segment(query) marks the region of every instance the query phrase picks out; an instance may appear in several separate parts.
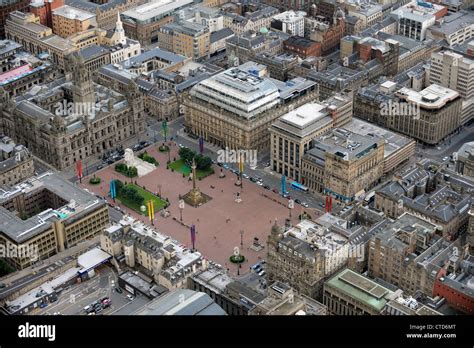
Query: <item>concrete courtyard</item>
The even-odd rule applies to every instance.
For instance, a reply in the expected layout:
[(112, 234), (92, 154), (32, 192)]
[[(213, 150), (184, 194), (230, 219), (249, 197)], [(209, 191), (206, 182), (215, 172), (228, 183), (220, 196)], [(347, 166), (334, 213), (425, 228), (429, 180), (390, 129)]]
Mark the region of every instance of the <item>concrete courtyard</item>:
[[(169, 154), (159, 152), (156, 144), (146, 149), (148, 153), (156, 158), (160, 164), (156, 170), (140, 178), (132, 178), (134, 182), (152, 192), (161, 194), (164, 199), (168, 198), (171, 204), (168, 210), (172, 215), (164, 219), (157, 211), (154, 224), (157, 229), (177, 240), (188, 247), (192, 247), (188, 225), (195, 224), (196, 228), (196, 249), (201, 252), (203, 256), (224, 266), (233, 274), (237, 274), (237, 266), (229, 262), (229, 258), (232, 254), (235, 246), (239, 247), (247, 260), (242, 266), (240, 273), (247, 272), (252, 264), (266, 257), (266, 241), (272, 225), (276, 218), (281, 226), (289, 216), (288, 201), (282, 197), (244, 178), (241, 203), (235, 202), (236, 193), (240, 191), (240, 187), (235, 186), (236, 175), (224, 169), (225, 178), (219, 178), (221, 167), (214, 166), (215, 174), (196, 182), (202, 192), (212, 197), (211, 201), (199, 207), (195, 208), (187, 205), (183, 210), (183, 224), (180, 223), (180, 210), (178, 206), (179, 195), (185, 195), (192, 187), (192, 181), (182, 177), (181, 173), (165, 169)], [(130, 179), (116, 172), (113, 164), (96, 173), (103, 181), (98, 185), (89, 185), (89, 178), (82, 179), (82, 186), (99, 195), (104, 196), (112, 203), (108, 196), (109, 184), (110, 180), (117, 179), (130, 183)], [(292, 223), (297, 223), (299, 214), (305, 209), (296, 203), (292, 213)], [(120, 206), (125, 212), (148, 223), (149, 219), (121, 205)], [(256, 236), (265, 248), (258, 252), (250, 248), (253, 242)], [(178, 148), (173, 142), (171, 146), (171, 162), (174, 158), (179, 159)], [(241, 234), (243, 243), (241, 247)]]

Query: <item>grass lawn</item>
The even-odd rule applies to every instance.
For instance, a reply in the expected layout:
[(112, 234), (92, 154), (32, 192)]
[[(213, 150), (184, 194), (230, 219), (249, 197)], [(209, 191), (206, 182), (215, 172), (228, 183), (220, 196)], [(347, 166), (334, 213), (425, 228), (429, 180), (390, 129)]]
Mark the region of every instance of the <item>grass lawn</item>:
[[(183, 173), (188, 177), (191, 172), (191, 168), (185, 164), (183, 160), (181, 159), (180, 159), (176, 161), (169, 164), (169, 167), (174, 170), (178, 172)], [(197, 178), (202, 178), (208, 176), (212, 171), (212, 165), (210, 168), (204, 171), (202, 170), (196, 169)]]
[[(143, 205), (147, 206), (147, 202), (151, 200), (154, 202), (154, 208), (155, 212), (159, 211), (166, 206), (166, 201), (162, 200), (150, 192), (145, 190), (141, 187), (137, 185), (128, 183), (126, 186), (130, 186), (135, 188), (142, 197), (144, 197), (144, 201)], [(123, 204), (129, 208), (141, 214), (140, 206), (133, 202), (123, 198), (118, 193), (117, 199)], [(145, 211), (145, 212), (146, 215), (149, 212)]]

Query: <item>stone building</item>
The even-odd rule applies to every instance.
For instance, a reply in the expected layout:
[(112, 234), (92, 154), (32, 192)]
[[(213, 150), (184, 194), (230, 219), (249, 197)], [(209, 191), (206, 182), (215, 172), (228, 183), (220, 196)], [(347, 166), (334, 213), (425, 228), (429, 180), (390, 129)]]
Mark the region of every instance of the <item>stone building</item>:
[(8, 136), (0, 136), (0, 185), (3, 187), (9, 187), (17, 184), (34, 175), (34, 169), (33, 158), (28, 150), (23, 145), (16, 145)]
[(199, 272), (206, 270), (208, 261), (204, 259), (199, 252), (184, 248), (173, 242), (172, 238), (151, 227), (144, 224), (129, 216), (126, 216), (117, 223), (104, 229), (100, 236), (101, 248), (119, 261), (124, 262), (129, 268), (141, 270), (145, 275), (150, 277), (158, 284), (162, 285), (168, 289), (186, 288), (188, 284), (188, 278)]
[(13, 11), (7, 19), (5, 26), (6, 38), (21, 44), (25, 50), (34, 55), (47, 54), (50, 61), (55, 64), (58, 70), (62, 72), (66, 71), (66, 62), (67, 56), (78, 50), (72, 43), (63, 38), (53, 34), (52, 29), (38, 23), (40, 18), (31, 13), (24, 13), (17, 11)]
[(474, 142), (470, 142), (463, 144), (455, 154), (455, 159), (454, 157), (457, 172), (463, 175), (469, 176), (474, 178)]
[(347, 265), (350, 250), (349, 239), (344, 234), (330, 226), (308, 220), (303, 220), (298, 225), (284, 230), (275, 223), (268, 238), (267, 262), (266, 267), (268, 282), (278, 281), (288, 284), (301, 294), (316, 299), (321, 299), (324, 281), (336, 272)]
[(71, 7), (66, 5), (58, 8), (52, 11), (52, 25), (53, 33), (61, 37), (66, 38), (74, 34), (81, 32), (90, 28), (96, 25), (95, 14), (82, 10)]
[(271, 125), (269, 129), (270, 133), (270, 152), (271, 166), (274, 171), (287, 177), (305, 184), (305, 177), (302, 172), (303, 167), (301, 162), (305, 153), (311, 149), (313, 140), (325, 133), (334, 128), (343, 126), (352, 120), (352, 100), (351, 96), (337, 95), (320, 103), (308, 103), (288, 112)]
[(92, 82), (90, 74), (85, 67), (84, 62), (80, 56), (72, 55), (70, 61), (72, 79), (68, 80), (64, 78), (47, 85), (40, 92), (25, 95), (23, 100), (16, 102), (6, 96), (1, 100), (2, 108), (1, 127), (3, 132), (19, 143), (24, 144), (35, 155), (60, 170), (74, 165), (76, 161), (83, 160), (110, 150), (125, 141), (145, 131), (144, 101), (135, 82), (130, 84), (124, 94), (117, 93), (106, 87)]
[(92, 13), (95, 15), (95, 20), (98, 27), (107, 30), (113, 29), (119, 14), (142, 3), (142, 0), (119, 0), (99, 1), (77, 0), (64, 0), (66, 5)]
[(48, 1), (40, 0), (38, 1), (31, 2), (30, 7), (30, 12), (39, 17), (40, 19), (40, 23), (51, 28), (53, 27), (53, 23), (52, 14), (54, 10), (60, 7), (64, 6), (64, 0), (50, 0)]
[(210, 32), (207, 26), (197, 23), (193, 23), (186, 21), (178, 21), (166, 25), (160, 28), (158, 35), (158, 40), (160, 43), (160, 48), (178, 54), (198, 60), (199, 59), (208, 57), (210, 53)]
[(248, 62), (238, 67), (232, 68), (200, 82), (191, 89), (188, 97), (184, 99), (185, 111), (185, 126), (188, 131), (202, 137), (207, 141), (216, 145), (236, 149), (254, 149), (258, 151), (268, 151), (270, 143), (270, 134), (268, 129), (275, 120), (290, 109), (318, 99), (318, 90), (315, 83), (302, 78), (296, 78), (286, 83), (266, 77), (266, 67), (252, 62)]
[(0, 43), (0, 87), (12, 97), (24, 93), (33, 86), (42, 84), (42, 83), (51, 81), (58, 77), (59, 73), (51, 62), (46, 59), (41, 59), (29, 53), (22, 50), (22, 46), (14, 41), (6, 40), (2, 40)]
[[(405, 213), (394, 221), (387, 220), (383, 223), (374, 227), (374, 234), (369, 243), (369, 261), (368, 275), (374, 278), (379, 278), (400, 288), (409, 295), (415, 295), (418, 291), (429, 297), (433, 296), (434, 283), (443, 269), (448, 270), (460, 262), (462, 251), (459, 241), (455, 242), (449, 242), (440, 236), (438, 226), (412, 214)], [(456, 261), (452, 257), (456, 250), (460, 253)]]
[(253, 309), (249, 311), (249, 315), (327, 315), (327, 308), (321, 303), (307, 296), (296, 293), (292, 288), (285, 284), (277, 281), (269, 286), (268, 289), (266, 298), (257, 304)]
[[(264, 53), (268, 56), (273, 56), (278, 55), (284, 52), (284, 47), (283, 42), (289, 38), (290, 36), (284, 33), (265, 30), (261, 31), (248, 31), (238, 34), (227, 40), (226, 45), (226, 52), (229, 58), (229, 63), (235, 66), (249, 61), (253, 61), (256, 55)], [(237, 57), (238, 61), (235, 60)]]
[(313, 140), (313, 148), (307, 152), (303, 158), (302, 171), (306, 179), (306, 183), (311, 190), (333, 196), (338, 200), (348, 203), (353, 201), (374, 186), (379, 183), (383, 173), (385, 139), (374, 135), (362, 136), (342, 128), (337, 128)]
[(457, 53), (450, 51), (443, 51), (441, 52), (436, 52), (432, 54), (430, 64), (427, 68), (427, 79), (430, 83), (440, 85), (444, 87), (452, 89), (458, 92), (463, 99), (462, 106), (462, 115), (461, 124), (469, 123), (474, 117), (474, 59), (469, 58)]
[(223, 20), (224, 27), (230, 28), (236, 35), (240, 35), (245, 32), (249, 31), (258, 32), (263, 28), (270, 28), (270, 25), (274, 16), (279, 14), (278, 9), (268, 6), (262, 5), (264, 6), (258, 6), (252, 10), (249, 11), (244, 14), (231, 13), (225, 12)]
[(431, 145), (437, 144), (455, 131), (461, 124), (461, 114), (462, 99), (457, 91), (434, 84), (420, 91), (405, 87), (400, 89), (396, 82), (386, 81), (380, 85), (361, 89), (357, 94), (355, 100), (355, 115), (359, 115), (379, 125), (412, 137), (423, 143)]
[(100, 233), (109, 223), (108, 207), (105, 201), (84, 190), (57, 174), (46, 172), (14, 186), (4, 189), (0, 201), (0, 246), (16, 251), (16, 256), (4, 258), (8, 263), (17, 269), (23, 269), (40, 260), (46, 259)]
[(325, 281), (324, 288), (323, 303), (327, 306), (329, 313), (336, 315), (380, 315), (387, 304), (391, 299), (393, 295), (393, 291), (383, 286), (364, 276), (346, 268), (326, 282)]
[(124, 27), (127, 37), (138, 41), (143, 45), (147, 45), (158, 42), (160, 28), (175, 21), (174, 14), (191, 5), (194, 1), (190, 0), (178, 0), (173, 2), (157, 0), (154, 1), (131, 8), (121, 13)]
[(437, 225), (446, 239), (454, 240), (466, 231), (468, 223), (468, 211), (472, 198), (470, 193), (474, 187), (474, 181), (460, 175), (457, 179), (455, 172), (445, 172), (435, 170), (436, 164), (426, 161), (410, 167), (402, 172), (395, 175), (393, 181), (386, 184), (376, 191), (375, 200), (375, 208), (383, 212), (391, 218), (397, 218), (405, 212), (411, 212)]
[(7, 0), (2, 2), (0, 6), (0, 38), (6, 38), (5, 30), (5, 26), (6, 20), (8, 18), (9, 14), (15, 11), (27, 12), (31, 1), (29, 0)]

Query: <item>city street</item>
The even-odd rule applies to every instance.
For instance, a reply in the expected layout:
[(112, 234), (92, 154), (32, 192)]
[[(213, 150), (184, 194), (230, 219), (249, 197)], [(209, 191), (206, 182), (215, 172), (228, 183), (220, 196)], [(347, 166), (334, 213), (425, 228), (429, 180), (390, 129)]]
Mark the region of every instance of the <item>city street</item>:
[(441, 161), (445, 157), (449, 157), (455, 152), (465, 143), (474, 141), (474, 123), (469, 126), (465, 126), (461, 128), (459, 134), (454, 134), (449, 137), (443, 143), (439, 144), (435, 147), (428, 147), (420, 145), (417, 145), (417, 152), (420, 157), (433, 159), (434, 160)]
[(68, 288), (64, 290), (60, 294), (57, 301), (40, 310), (35, 314), (50, 315), (58, 312), (63, 315), (86, 315), (84, 307), (95, 301), (108, 296), (112, 301), (111, 306), (103, 310), (100, 314), (110, 314), (123, 306), (129, 304), (130, 300), (126, 296), (129, 292), (123, 291), (122, 295), (113, 290), (118, 283), (116, 274), (110, 266), (103, 265), (96, 269), (96, 274), (93, 278), (77, 284), (72, 285)]

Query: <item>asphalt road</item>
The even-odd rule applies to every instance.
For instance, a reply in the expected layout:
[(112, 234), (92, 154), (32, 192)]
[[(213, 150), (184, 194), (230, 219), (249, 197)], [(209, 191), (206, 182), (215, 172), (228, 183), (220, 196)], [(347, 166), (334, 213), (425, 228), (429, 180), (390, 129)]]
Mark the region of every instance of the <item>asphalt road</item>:
[(474, 141), (474, 124), (469, 125), (471, 126), (461, 128), (460, 132), (451, 136), (446, 140), (435, 147), (426, 147), (419, 145), (417, 147), (417, 152), (419, 155), (419, 157), (429, 158), (435, 160), (441, 161), (443, 157), (448, 157), (458, 150), (464, 143)]
[(130, 301), (126, 296), (128, 293), (124, 290), (122, 294), (117, 293), (114, 289), (117, 284), (117, 276), (113, 269), (107, 265), (102, 265), (96, 270), (96, 274), (93, 278), (77, 284), (72, 285), (60, 294), (57, 301), (49, 305), (36, 314), (51, 315), (58, 312), (63, 315), (86, 315), (83, 308), (95, 301), (104, 297), (109, 297), (112, 301), (111, 306), (103, 310), (100, 314), (109, 314), (129, 303)]

